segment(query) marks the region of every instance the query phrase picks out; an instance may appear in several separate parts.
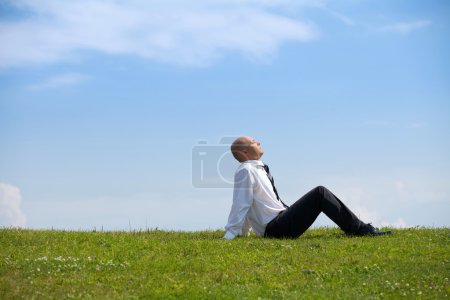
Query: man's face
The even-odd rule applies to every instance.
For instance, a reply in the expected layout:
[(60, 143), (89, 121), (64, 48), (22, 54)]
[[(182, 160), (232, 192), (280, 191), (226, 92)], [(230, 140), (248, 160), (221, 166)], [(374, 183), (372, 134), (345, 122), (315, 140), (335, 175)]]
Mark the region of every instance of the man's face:
[(247, 154), (248, 159), (253, 160), (259, 160), (262, 156), (264, 153), (264, 151), (260, 144), (260, 142), (251, 137), (247, 137), (245, 138), (248, 145), (246, 148)]

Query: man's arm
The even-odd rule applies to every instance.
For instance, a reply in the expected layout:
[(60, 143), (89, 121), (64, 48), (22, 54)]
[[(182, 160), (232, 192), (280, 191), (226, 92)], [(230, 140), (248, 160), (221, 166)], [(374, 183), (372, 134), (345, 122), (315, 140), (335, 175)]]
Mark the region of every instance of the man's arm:
[[(233, 202), (232, 207), (229, 215), (228, 222), (225, 228), (227, 232), (224, 236), (225, 239), (232, 239), (243, 234), (243, 229), (247, 214), (253, 202), (253, 188), (254, 180), (251, 173), (248, 169), (242, 169), (237, 173), (235, 175), (234, 181)], [(245, 234), (248, 233), (248, 226), (246, 226), (246, 230)]]

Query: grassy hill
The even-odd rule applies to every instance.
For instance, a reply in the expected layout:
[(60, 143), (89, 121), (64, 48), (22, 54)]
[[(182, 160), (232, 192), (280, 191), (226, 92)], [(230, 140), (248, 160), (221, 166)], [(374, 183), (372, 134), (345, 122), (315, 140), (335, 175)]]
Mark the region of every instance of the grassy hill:
[(171, 232), (156, 230), (133, 232), (85, 232), (0, 229), (0, 299), (31, 298), (93, 298), (97, 299), (130, 298), (257, 299), (318, 299), (376, 299), (380, 298), (433, 299), (450, 299), (450, 228), (433, 229), (419, 228), (395, 230), (393, 236), (371, 237), (348, 237), (336, 228), (320, 228), (309, 231), (297, 240), (279, 240), (250, 237), (227, 241), (220, 239), (224, 232), (220, 231), (192, 232)]

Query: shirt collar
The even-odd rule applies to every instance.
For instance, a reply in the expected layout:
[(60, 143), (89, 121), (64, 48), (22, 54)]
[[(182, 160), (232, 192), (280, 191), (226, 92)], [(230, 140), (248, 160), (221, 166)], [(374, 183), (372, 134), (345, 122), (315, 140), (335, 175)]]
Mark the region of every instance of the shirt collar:
[(265, 164), (260, 160), (248, 160), (242, 163), (243, 164), (249, 164), (258, 166), (262, 166)]

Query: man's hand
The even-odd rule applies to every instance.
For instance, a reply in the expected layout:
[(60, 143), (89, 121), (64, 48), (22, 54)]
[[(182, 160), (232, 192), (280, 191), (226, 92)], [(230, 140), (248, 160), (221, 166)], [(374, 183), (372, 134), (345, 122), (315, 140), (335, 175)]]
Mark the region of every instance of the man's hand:
[(230, 240), (235, 238), (235, 235), (233, 234), (229, 231), (227, 231), (223, 237), (225, 239)]

